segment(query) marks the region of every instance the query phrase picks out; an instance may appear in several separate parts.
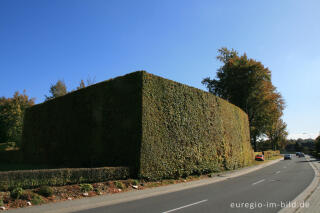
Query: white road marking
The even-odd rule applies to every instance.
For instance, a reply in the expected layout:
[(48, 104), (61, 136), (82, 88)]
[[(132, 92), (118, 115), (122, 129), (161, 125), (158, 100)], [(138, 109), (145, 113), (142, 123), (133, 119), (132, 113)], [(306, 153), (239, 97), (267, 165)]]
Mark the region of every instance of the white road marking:
[(164, 212), (162, 213), (167, 213), (179, 210), (185, 208), (195, 205), (205, 202), (209, 201), (206, 199), (207, 200), (202, 200), (194, 203), (183, 206), (170, 210)]
[(255, 185), (264, 181), (266, 180), (264, 179), (261, 180), (254, 183), (251, 184), (254, 185)]
[(279, 171), (278, 171), (274, 174), (279, 174), (281, 172)]
[(287, 168), (285, 165), (283, 168)]

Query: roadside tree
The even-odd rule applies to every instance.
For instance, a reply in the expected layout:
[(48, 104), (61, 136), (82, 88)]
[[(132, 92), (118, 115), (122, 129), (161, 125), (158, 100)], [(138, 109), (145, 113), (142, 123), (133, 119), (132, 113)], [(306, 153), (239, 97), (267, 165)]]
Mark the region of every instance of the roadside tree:
[(19, 146), (20, 144), (22, 132), (23, 120), (25, 109), (33, 105), (34, 105), (34, 98), (29, 98), (24, 90), (23, 93), (15, 92), (12, 98), (8, 98), (2, 97), (0, 99), (0, 142), (15, 142)]
[(273, 130), (282, 115), (282, 112), (284, 108), (284, 100), (271, 81), (271, 71), (260, 62), (253, 59), (248, 58), (246, 54), (240, 56), (234, 49), (230, 50), (226, 48), (222, 48), (218, 50), (219, 54), (217, 58), (223, 65), (217, 70), (216, 77), (212, 79), (208, 77), (201, 82), (207, 87), (210, 92), (234, 104), (239, 107), (247, 113), (250, 125), (250, 131), (251, 141), (254, 149), (257, 150), (257, 139), (262, 136), (266, 136), (269, 130)]

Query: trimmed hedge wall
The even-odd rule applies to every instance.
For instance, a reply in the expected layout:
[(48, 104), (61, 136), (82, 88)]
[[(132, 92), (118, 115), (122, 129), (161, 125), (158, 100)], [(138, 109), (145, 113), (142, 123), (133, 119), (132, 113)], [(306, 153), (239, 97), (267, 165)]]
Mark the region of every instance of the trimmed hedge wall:
[(21, 163), (23, 160), (22, 152), (19, 150), (11, 150), (7, 151), (0, 151), (0, 163), (4, 163), (2, 162), (9, 163)]
[(142, 72), (136, 72), (127, 75), (96, 84), (70, 93), (66, 95), (34, 106), (27, 109), (25, 113), (22, 144), (22, 148), (25, 163), (32, 163), (49, 165), (53, 165), (59, 167), (90, 167), (113, 166), (129, 166), (137, 170), (139, 158), (139, 150), (141, 139), (141, 96)]
[(249, 141), (249, 127), (247, 115), (239, 108), (209, 93), (169, 80), (149, 74), (143, 71), (139, 71), (85, 88), (27, 109), (24, 122), (22, 148), (25, 161), (42, 164), (70, 167), (127, 166), (131, 168), (134, 176), (151, 179), (168, 178), (225, 170), (230, 170), (248, 165), (254, 160), (254, 154)]
[(152, 179), (177, 177), (203, 173), (234, 169), (248, 165), (254, 160), (254, 154), (250, 144), (249, 129), (249, 125), (247, 115), (239, 108), (218, 97), (206, 92), (169, 80), (146, 73), (143, 74), (142, 138), (140, 165), (140, 176), (144, 178)]
[(58, 186), (72, 184), (89, 183), (98, 182), (102, 182), (110, 180), (122, 179), (126, 179), (130, 176), (130, 172), (128, 167), (104, 167), (100, 168), (70, 168), (58, 169), (36, 170), (24, 170), (18, 171), (0, 172), (0, 191), (5, 191), (12, 187), (32, 188), (42, 186), (40, 185)]

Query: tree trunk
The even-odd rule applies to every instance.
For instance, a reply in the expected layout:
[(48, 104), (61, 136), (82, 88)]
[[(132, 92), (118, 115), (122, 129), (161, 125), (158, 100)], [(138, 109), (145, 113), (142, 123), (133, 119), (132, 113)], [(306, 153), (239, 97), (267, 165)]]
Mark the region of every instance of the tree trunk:
[(254, 152), (257, 152), (257, 149), (256, 138), (257, 140), (256, 136), (253, 136), (253, 144)]

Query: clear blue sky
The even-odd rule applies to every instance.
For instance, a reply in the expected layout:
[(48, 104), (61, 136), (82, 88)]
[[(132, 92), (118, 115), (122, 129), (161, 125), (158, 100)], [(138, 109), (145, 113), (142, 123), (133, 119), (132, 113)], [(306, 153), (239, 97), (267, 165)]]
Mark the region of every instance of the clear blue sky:
[(217, 49), (223, 46), (236, 49), (241, 53), (246, 52), (249, 57), (259, 60), (272, 71), (272, 80), (285, 99), (287, 107), (284, 113), (284, 119), (288, 126), (290, 137), (315, 137), (320, 132), (320, 82), (320, 0), (266, 0), (262, 1), (230, 0), (219, 1), (207, 0), (147, 0), (143, 1), (137, 0), (0, 0), (0, 96), (11, 97), (14, 92), (26, 89), (29, 96), (35, 97), (37, 103), (42, 102), (49, 89), (50, 85), (60, 79), (64, 80), (69, 90), (76, 88), (80, 80), (89, 77), (94, 78), (97, 82), (142, 69), (154, 74), (205, 90), (200, 81), (205, 77), (214, 77), (217, 69), (220, 65), (216, 59)]

